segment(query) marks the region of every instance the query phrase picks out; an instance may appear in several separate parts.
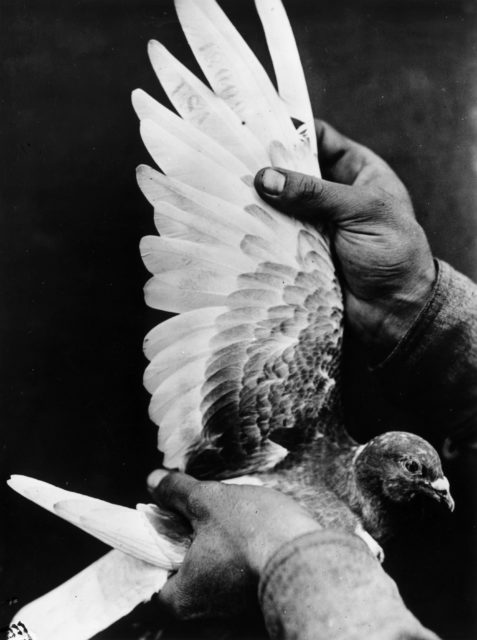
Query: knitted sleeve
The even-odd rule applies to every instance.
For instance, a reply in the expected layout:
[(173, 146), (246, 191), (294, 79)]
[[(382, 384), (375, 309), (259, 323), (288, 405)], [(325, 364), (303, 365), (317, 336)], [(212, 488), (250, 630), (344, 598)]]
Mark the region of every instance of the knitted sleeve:
[(329, 530), (314, 532), (296, 539), (285, 545), (269, 560), (261, 577), (259, 588), (259, 596), (268, 632), (273, 640), (369, 640), (438, 640), (435, 634), (424, 628), (404, 605), (394, 581), (386, 574), (361, 540), (354, 535)]
[(435, 426), (436, 435), (449, 438), (455, 446), (475, 441), (477, 437), (477, 285), (445, 263), (438, 262), (438, 275), (432, 294), (409, 331), (386, 359), (373, 369), (388, 393), (400, 402), (415, 409)]

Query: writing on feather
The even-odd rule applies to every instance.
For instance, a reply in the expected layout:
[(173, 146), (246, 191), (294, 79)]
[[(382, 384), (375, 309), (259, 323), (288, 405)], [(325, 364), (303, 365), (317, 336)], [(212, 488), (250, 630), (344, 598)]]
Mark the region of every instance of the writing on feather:
[(32, 636), (31, 636), (26, 627), (21, 621), (17, 621), (17, 622), (10, 625), (7, 630), (7, 640), (11, 640), (19, 638), (22, 640), (33, 640)]

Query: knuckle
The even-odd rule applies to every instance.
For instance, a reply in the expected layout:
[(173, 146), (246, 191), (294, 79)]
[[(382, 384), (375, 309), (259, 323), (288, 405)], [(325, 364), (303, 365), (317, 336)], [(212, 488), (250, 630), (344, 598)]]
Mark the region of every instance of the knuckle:
[(402, 235), (409, 247), (419, 250), (427, 244), (425, 233), (423, 229), (419, 223), (414, 219), (408, 219), (404, 224), (402, 230)]
[(156, 488), (154, 492), (156, 497), (163, 502), (168, 503), (173, 495), (174, 493), (175, 482), (174, 474), (170, 473), (162, 479)]
[(298, 193), (301, 202), (307, 204), (319, 200), (323, 189), (321, 183), (317, 181), (310, 176), (304, 175), (300, 175), (298, 179), (297, 188)]
[(194, 486), (190, 492), (187, 499), (187, 507), (190, 513), (191, 513), (197, 517), (203, 517), (208, 513), (209, 507), (217, 498), (221, 488), (220, 483), (212, 481), (203, 481)]
[(381, 189), (371, 188), (369, 191), (369, 195), (370, 203), (376, 208), (384, 208), (387, 204), (388, 198), (385, 193)]
[(371, 188), (368, 193), (368, 205), (373, 214), (380, 218), (385, 217), (389, 217), (393, 212), (393, 198), (383, 190), (379, 189)]

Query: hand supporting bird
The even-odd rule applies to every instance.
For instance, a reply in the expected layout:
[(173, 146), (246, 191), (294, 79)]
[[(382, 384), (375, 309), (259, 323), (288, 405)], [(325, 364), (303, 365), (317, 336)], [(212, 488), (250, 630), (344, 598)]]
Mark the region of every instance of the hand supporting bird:
[(393, 581), (385, 573), (361, 541), (355, 536), (341, 532), (323, 530), (310, 515), (293, 500), (276, 491), (256, 486), (228, 486), (215, 482), (200, 482), (183, 473), (164, 474), (164, 470), (158, 470), (149, 475), (148, 484), (151, 492), (161, 507), (177, 511), (189, 521), (194, 531), (194, 539), (181, 568), (164, 586), (157, 598), (180, 620), (241, 616), (250, 621), (257, 606), (257, 591), (269, 638), (308, 638), (334, 640), (357, 637), (357, 630), (366, 629), (365, 637), (375, 640), (411, 639), (416, 640), (438, 640), (434, 634), (423, 627), (406, 608)]
[(283, 545), (299, 536), (321, 529), (320, 525), (294, 500), (274, 490), (255, 486), (231, 486), (216, 482), (200, 482), (183, 473), (173, 473), (166, 475), (162, 469), (149, 475), (148, 482), (150, 490), (159, 506), (179, 513), (193, 526), (194, 538), (183, 564), (177, 573), (169, 579), (158, 596), (161, 602), (178, 617), (184, 620), (207, 617), (235, 616), (256, 606), (256, 596), (258, 580), (269, 558)]
[(406, 188), (389, 166), (371, 150), (347, 138), (323, 121), (315, 120), (319, 157), (324, 179), (282, 169), (263, 168), (255, 177), (255, 187), (262, 198), (279, 210), (312, 223), (328, 223), (343, 287), (346, 322), (356, 335), (372, 349), (377, 358), (388, 354), (410, 328), (430, 293), (435, 279), (435, 265), (425, 233), (415, 217), (411, 201)]

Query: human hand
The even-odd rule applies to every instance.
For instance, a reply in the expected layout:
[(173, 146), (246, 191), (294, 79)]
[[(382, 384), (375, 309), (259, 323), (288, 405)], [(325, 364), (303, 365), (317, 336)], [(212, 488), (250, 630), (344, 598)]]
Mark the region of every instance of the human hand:
[(276, 550), (288, 541), (307, 533), (321, 528), (293, 499), (273, 490), (255, 486), (245, 486), (225, 485), (218, 482), (200, 482), (185, 474), (176, 472), (164, 475), (154, 471), (147, 480), (154, 498), (160, 506), (178, 512), (191, 523), (194, 533), (193, 542), (179, 571), (169, 579), (159, 595), (160, 602), (182, 620), (211, 617), (230, 617), (257, 606), (257, 586), (259, 577), (266, 563)]
[(278, 209), (312, 223), (327, 223), (343, 285), (346, 320), (353, 332), (379, 356), (387, 355), (409, 329), (431, 291), (435, 278), (435, 266), (424, 231), (416, 220), (410, 198), (405, 187), (388, 165), (369, 149), (350, 140), (325, 123), (316, 120), (319, 156), (325, 180), (286, 170), (265, 168), (258, 172), (255, 179), (255, 187), (262, 198)]

